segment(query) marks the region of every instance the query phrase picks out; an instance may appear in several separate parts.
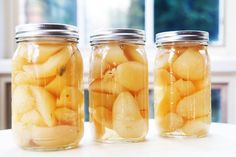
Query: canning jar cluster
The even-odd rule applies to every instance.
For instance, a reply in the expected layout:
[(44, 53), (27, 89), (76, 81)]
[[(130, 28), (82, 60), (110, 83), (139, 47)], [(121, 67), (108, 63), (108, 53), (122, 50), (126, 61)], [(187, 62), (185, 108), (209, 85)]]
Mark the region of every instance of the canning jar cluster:
[[(78, 46), (79, 35), (78, 28), (70, 25), (41, 23), (43, 24), (30, 24), (17, 26), (16, 31), (17, 48), (12, 60), (12, 126), (18, 145), (25, 149), (38, 150), (57, 150), (77, 147), (84, 133), (84, 99), (83, 76), (83, 62)], [(145, 32), (137, 29), (123, 28), (109, 29), (99, 31), (90, 36), (91, 53), (90, 54), (88, 86), (89, 94), (89, 117), (93, 128), (96, 141), (109, 143), (118, 142), (137, 142), (144, 141), (148, 131), (149, 123), (149, 93), (148, 64), (145, 45)], [(207, 49), (208, 43), (208, 32), (186, 30), (157, 33), (156, 38), (156, 50), (157, 50), (153, 72), (154, 76), (154, 117), (161, 136), (173, 137), (180, 136), (187, 136), (202, 137), (207, 136), (211, 120), (211, 94), (210, 63)]]

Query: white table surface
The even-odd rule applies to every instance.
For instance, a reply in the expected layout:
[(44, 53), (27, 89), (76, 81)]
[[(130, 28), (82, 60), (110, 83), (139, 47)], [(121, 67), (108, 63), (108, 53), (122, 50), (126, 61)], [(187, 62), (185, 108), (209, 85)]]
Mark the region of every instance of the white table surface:
[(166, 157), (170, 156), (175, 157), (182, 157), (187, 156), (192, 157), (215, 156), (232, 157), (236, 157), (236, 125), (228, 124), (212, 123), (210, 131), (210, 136), (203, 138), (163, 138), (159, 136), (154, 125), (154, 121), (150, 121), (150, 125), (149, 132), (147, 136), (146, 141), (138, 143), (128, 143), (106, 144), (97, 143), (93, 141), (92, 131), (89, 123), (85, 123), (85, 133), (79, 147), (75, 149), (62, 151), (46, 152), (39, 152), (29, 151), (23, 150), (16, 145), (13, 138), (11, 130), (0, 130), (0, 157), (67, 157)]

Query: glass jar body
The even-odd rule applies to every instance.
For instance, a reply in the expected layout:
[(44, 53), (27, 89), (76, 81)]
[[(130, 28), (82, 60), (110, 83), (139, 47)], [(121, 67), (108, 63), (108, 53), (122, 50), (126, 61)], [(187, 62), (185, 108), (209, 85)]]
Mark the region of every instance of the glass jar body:
[(206, 43), (196, 42), (174, 42), (172, 43), (159, 44), (157, 47), (158, 52), (155, 60), (154, 79), (154, 100), (155, 116), (156, 122), (162, 136), (189, 136), (202, 137), (207, 135), (211, 120), (211, 92), (210, 69), (210, 63)]
[(12, 127), (15, 134), (18, 145), (25, 149), (38, 150), (52, 150), (67, 149), (77, 147), (79, 142), (83, 135), (84, 129), (83, 80), (83, 64), (81, 55), (77, 47), (77, 42), (73, 42), (60, 39), (55, 40), (48, 38), (37, 40), (37, 39), (19, 42), (15, 53), (12, 60)]
[(143, 45), (133, 44), (135, 43), (113, 41), (111, 42), (96, 44), (92, 46), (92, 52), (90, 60), (89, 85), (89, 103), (90, 119), (93, 124), (95, 133), (95, 138), (97, 141), (104, 142), (135, 142), (144, 140), (148, 129), (148, 67), (144, 47)]

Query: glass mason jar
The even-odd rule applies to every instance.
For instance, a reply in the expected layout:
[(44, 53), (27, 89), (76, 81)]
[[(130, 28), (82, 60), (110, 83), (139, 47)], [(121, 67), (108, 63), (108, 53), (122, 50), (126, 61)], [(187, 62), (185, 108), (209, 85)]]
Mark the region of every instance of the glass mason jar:
[(105, 142), (135, 142), (144, 140), (148, 129), (148, 66), (144, 46), (145, 40), (144, 35), (144, 31), (133, 29), (110, 29), (98, 32), (91, 36), (91, 40), (92, 52), (90, 60), (89, 83), (89, 103), (90, 119), (94, 125), (95, 135), (96, 141)]
[(82, 58), (77, 47), (78, 41), (78, 35), (77, 28), (69, 25), (55, 24), (28, 24), (16, 27), (16, 34), (17, 48), (12, 60), (12, 127), (16, 137), (18, 145), (25, 149), (38, 150), (55, 150), (72, 148), (77, 146), (83, 135), (84, 108), (83, 101), (83, 67)]
[(203, 137), (207, 135), (211, 120), (211, 92), (210, 69), (210, 63), (207, 50), (208, 40), (208, 32), (200, 31), (185, 30), (183, 31), (175, 31), (159, 33), (156, 36), (157, 49), (158, 51), (155, 61), (154, 78), (155, 78), (154, 85), (154, 90), (155, 118), (161, 134), (163, 136), (188, 136)]

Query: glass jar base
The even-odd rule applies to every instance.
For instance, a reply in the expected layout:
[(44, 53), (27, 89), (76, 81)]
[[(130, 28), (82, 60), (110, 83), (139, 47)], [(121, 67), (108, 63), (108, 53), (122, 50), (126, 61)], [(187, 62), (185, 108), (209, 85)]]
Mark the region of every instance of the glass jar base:
[(189, 135), (186, 134), (181, 131), (176, 131), (172, 132), (161, 132), (160, 135), (161, 137), (170, 138), (203, 138), (209, 135), (208, 134), (207, 132), (203, 134)]
[(25, 146), (21, 147), (22, 149), (32, 151), (57, 151), (66, 150), (73, 149), (78, 147), (78, 143), (77, 142), (75, 143), (64, 145), (52, 147), (45, 147), (47, 146), (43, 147), (38, 146), (34, 147), (27, 147)]
[(136, 143), (145, 141), (145, 137), (140, 137), (142, 138), (133, 138), (129, 139), (121, 138), (116, 138), (102, 139), (96, 139), (95, 141), (99, 143), (109, 143), (107, 144), (114, 143)]

